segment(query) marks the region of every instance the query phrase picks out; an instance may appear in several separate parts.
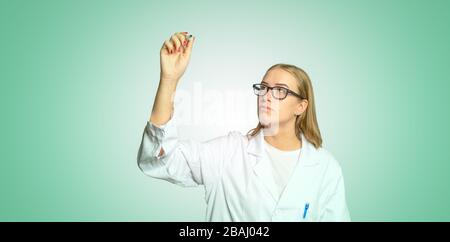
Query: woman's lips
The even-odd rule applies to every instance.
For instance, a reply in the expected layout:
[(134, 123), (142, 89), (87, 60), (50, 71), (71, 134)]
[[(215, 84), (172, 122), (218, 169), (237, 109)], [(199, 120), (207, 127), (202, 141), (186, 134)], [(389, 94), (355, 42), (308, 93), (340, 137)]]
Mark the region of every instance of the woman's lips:
[(268, 106), (262, 105), (258, 107), (260, 108), (259, 109), (263, 111), (270, 112), (268, 111), (272, 111), (272, 109)]

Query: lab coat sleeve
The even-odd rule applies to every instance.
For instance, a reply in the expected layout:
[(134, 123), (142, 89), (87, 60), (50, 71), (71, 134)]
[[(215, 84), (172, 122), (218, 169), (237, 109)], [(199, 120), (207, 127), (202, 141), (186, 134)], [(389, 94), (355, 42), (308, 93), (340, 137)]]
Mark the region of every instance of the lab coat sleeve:
[(319, 217), (319, 221), (340, 222), (350, 222), (350, 216), (347, 205), (346, 200), (344, 181), (341, 168), (337, 162), (333, 157), (332, 160), (328, 166), (327, 171), (326, 179), (324, 179), (322, 196), (320, 198), (319, 202), (321, 207)]
[[(174, 119), (172, 117), (166, 124), (159, 126), (147, 121), (142, 137), (141, 144), (139, 149), (137, 158), (139, 168), (148, 176), (168, 181), (175, 184), (187, 187), (210, 184), (219, 179), (222, 170), (223, 162), (223, 151), (226, 146), (227, 135), (204, 142), (198, 142), (191, 140), (182, 140), (178, 138), (177, 130)], [(161, 148), (164, 150), (164, 154), (159, 156)]]

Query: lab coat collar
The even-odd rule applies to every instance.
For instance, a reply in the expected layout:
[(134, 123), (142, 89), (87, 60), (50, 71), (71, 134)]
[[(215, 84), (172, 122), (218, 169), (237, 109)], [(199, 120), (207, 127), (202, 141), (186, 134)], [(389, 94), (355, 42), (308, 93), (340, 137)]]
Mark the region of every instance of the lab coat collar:
[[(276, 205), (281, 198), (278, 195), (276, 182), (273, 179), (270, 162), (268, 157), (265, 151), (265, 147), (264, 136), (263, 131), (260, 131), (255, 137), (251, 137), (247, 149), (248, 153), (256, 156), (255, 162), (253, 165), (253, 170), (262, 183), (266, 188), (272, 196), (274, 205)], [(302, 149), (301, 147), (299, 162), (295, 170), (298, 170), (299, 167), (312, 167), (319, 162), (314, 157), (315, 147), (308, 141), (306, 139), (302, 133), (301, 137), (302, 141)]]
[[(315, 158), (314, 154), (317, 150), (312, 143), (309, 142), (305, 137), (303, 133), (301, 135), (302, 145), (299, 164), (303, 166), (313, 166), (319, 163)], [(259, 162), (264, 154), (265, 148), (264, 135), (262, 130), (253, 137), (249, 137), (249, 143), (247, 147), (247, 152), (256, 156), (260, 159), (257, 159)]]

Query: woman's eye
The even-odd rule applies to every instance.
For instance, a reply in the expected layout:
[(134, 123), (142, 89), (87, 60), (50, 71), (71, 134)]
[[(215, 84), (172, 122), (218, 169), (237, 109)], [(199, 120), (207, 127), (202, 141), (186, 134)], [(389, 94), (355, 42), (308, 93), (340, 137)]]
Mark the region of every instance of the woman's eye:
[(287, 91), (285, 89), (281, 88), (273, 88), (279, 93), (285, 94), (284, 93)]

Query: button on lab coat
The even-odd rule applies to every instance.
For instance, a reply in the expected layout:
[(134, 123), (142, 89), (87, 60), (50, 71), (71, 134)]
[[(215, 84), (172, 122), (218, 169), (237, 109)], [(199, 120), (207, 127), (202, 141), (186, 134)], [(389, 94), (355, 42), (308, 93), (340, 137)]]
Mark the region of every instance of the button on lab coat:
[[(186, 139), (180, 139), (177, 134), (176, 122), (173, 118), (165, 124), (159, 127), (148, 121), (144, 130), (137, 158), (139, 168), (148, 176), (165, 180), (175, 184), (188, 187), (193, 186), (204, 185), (205, 191), (205, 199), (207, 204), (206, 221), (349, 221), (350, 219), (346, 203), (343, 175), (338, 163), (329, 152), (322, 148), (317, 149), (301, 135), (302, 145), (299, 161), (281, 195), (277, 195), (277, 187), (272, 175), (270, 161), (264, 150), (264, 139), (263, 130), (251, 138), (236, 131), (230, 132), (226, 135), (203, 142), (198, 142)], [(165, 155), (158, 156), (162, 147)]]

